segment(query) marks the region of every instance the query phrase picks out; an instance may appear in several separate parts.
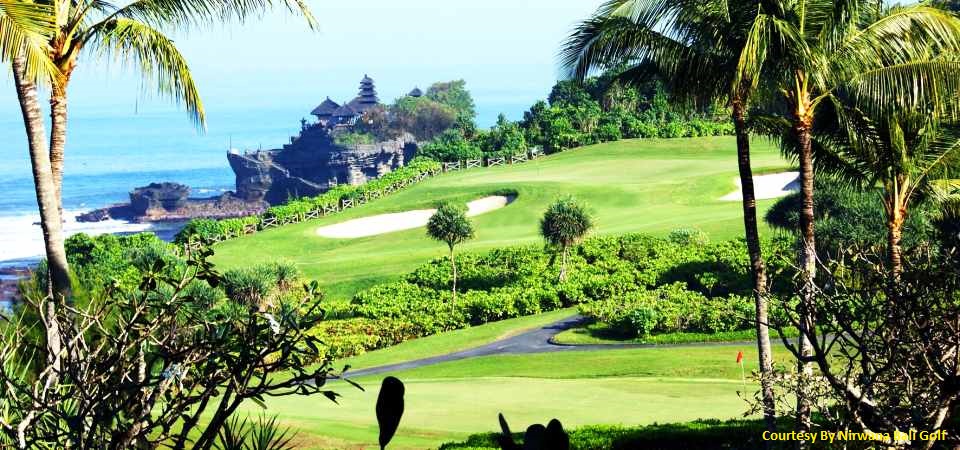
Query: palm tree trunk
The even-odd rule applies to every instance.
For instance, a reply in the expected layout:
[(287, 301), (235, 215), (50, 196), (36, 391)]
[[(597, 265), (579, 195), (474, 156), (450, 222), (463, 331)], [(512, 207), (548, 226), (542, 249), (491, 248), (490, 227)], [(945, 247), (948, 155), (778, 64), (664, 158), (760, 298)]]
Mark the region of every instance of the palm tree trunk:
[(26, 58), (22, 56), (13, 59), (12, 66), (17, 93), (26, 131), (32, 170), (48, 267), (47, 274), (47, 298), (44, 322), (46, 330), (48, 357), (57, 369), (61, 347), (61, 337), (56, 315), (56, 304), (69, 298), (71, 294), (69, 271), (64, 245), (61, 216), (55, 190), (45, 135), (43, 119), (38, 100), (36, 84), (26, 75)]
[[(800, 251), (801, 287), (801, 298), (799, 310), (799, 327), (798, 350), (801, 358), (798, 362), (798, 374), (808, 377), (812, 375), (812, 364), (803, 360), (812, 355), (812, 347), (809, 339), (814, 328), (815, 301), (816, 289), (815, 282), (817, 258), (816, 252), (814, 224), (814, 175), (812, 153), (811, 124), (813, 119), (799, 114), (794, 125), (794, 131), (798, 147), (802, 204), (800, 214), (801, 247)], [(808, 432), (811, 428), (811, 404), (806, 392), (798, 388), (797, 397), (797, 432)], [(798, 440), (798, 446), (802, 448), (806, 444)]]
[(753, 292), (755, 303), (758, 356), (761, 378), (761, 389), (764, 417), (768, 431), (776, 432), (776, 423), (775, 402), (772, 381), (772, 352), (769, 335), (769, 324), (767, 298), (768, 292), (766, 278), (765, 263), (763, 259), (757, 222), (756, 200), (750, 156), (749, 134), (746, 127), (746, 115), (744, 102), (735, 99), (732, 106), (734, 122), (737, 139), (738, 167), (743, 196), (742, 204), (745, 233), (753, 280)]
[(892, 275), (894, 279), (899, 279), (903, 271), (902, 254), (902, 231), (904, 222), (906, 218), (906, 209), (895, 203), (889, 209), (890, 216), (887, 223), (888, 231), (888, 243), (889, 261)]
[(452, 269), (452, 301), (456, 304), (457, 294), (457, 279), (458, 275), (457, 271), (457, 267), (455, 259), (454, 246), (450, 245), (450, 257)]
[(562, 248), (561, 259), (561, 268), (559, 276), (559, 281), (561, 282), (566, 281), (567, 257), (568, 248), (565, 244)]
[(51, 89), (50, 104), (51, 129), (50, 138), (50, 162), (57, 201), (62, 215), (62, 185), (67, 126), (67, 84), (68, 80), (65, 76), (61, 81), (62, 85), (55, 86)]

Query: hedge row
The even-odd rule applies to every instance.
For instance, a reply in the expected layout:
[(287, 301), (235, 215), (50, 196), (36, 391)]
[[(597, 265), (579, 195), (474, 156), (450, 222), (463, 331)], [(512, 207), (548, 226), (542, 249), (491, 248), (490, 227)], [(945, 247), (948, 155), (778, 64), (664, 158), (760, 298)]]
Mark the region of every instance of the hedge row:
[(625, 338), (643, 337), (654, 333), (687, 332), (717, 333), (751, 328), (754, 306), (751, 299), (736, 294), (725, 297), (708, 298), (702, 294), (688, 289), (685, 283), (677, 282), (650, 290), (641, 290), (625, 296), (596, 301), (580, 305), (580, 311), (584, 316), (592, 318), (609, 325), (612, 331)]
[[(327, 322), (327, 335), (317, 334), (330, 346), (336, 357), (345, 357), (395, 344), (401, 340), (579, 305), (590, 315), (622, 325), (626, 333), (640, 333), (631, 321), (641, 307), (648, 307), (643, 333), (683, 331), (716, 332), (748, 328), (752, 317), (751, 284), (745, 246), (742, 240), (707, 243), (698, 235), (684, 231), (674, 233), (668, 238), (634, 235), (589, 238), (570, 253), (568, 279), (558, 283), (559, 268), (554, 254), (543, 247), (532, 246), (496, 249), (482, 254), (458, 255), (458, 298), (454, 304), (450, 290), (451, 271), (448, 257), (436, 259), (419, 267), (400, 281), (378, 285), (357, 293), (347, 310), (337, 316), (348, 318)], [(767, 255), (790, 250), (768, 242)], [(356, 336), (350, 330), (361, 330), (377, 336)]]
[(413, 184), (442, 171), (442, 165), (438, 162), (424, 158), (416, 158), (407, 165), (361, 185), (340, 185), (318, 196), (293, 199), (282, 205), (270, 207), (261, 215), (218, 220), (210, 219), (193, 219), (176, 235), (174, 242), (178, 244), (197, 244), (201, 242), (217, 242), (262, 230), (270, 227), (299, 222), (343, 210), (383, 196)]

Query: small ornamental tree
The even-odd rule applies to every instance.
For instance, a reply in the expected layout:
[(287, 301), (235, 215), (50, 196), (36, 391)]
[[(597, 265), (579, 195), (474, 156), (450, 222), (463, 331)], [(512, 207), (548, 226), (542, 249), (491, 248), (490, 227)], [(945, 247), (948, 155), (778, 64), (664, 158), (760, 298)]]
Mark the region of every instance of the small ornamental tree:
[(428, 236), (438, 241), (446, 243), (449, 247), (452, 272), (452, 292), (454, 301), (456, 300), (457, 290), (457, 268), (455, 258), (455, 246), (474, 237), (474, 231), (472, 223), (467, 217), (463, 208), (446, 201), (439, 206), (437, 210), (429, 220), (427, 226), (427, 232)]
[(548, 243), (561, 251), (561, 269), (559, 277), (560, 281), (566, 281), (567, 256), (570, 247), (581, 241), (593, 225), (591, 217), (584, 206), (571, 197), (557, 200), (557, 201), (550, 205), (541, 220), (541, 233)]
[[(278, 268), (268, 287), (242, 279), (232, 281), (217, 272), (207, 259), (213, 252), (205, 247), (172, 265), (159, 257), (143, 273), (136, 288), (112, 282), (84, 301), (64, 305), (47, 315), (42, 290), (34, 289), (25, 296), (22, 312), (0, 318), (0, 448), (143, 449), (164, 448), (210, 450), (214, 448), (235, 448), (224, 444), (248, 432), (275, 431), (270, 440), (276, 444), (286, 442), (288, 434), (266, 419), (257, 424), (239, 420), (238, 409), (250, 403), (264, 406), (267, 398), (295, 395), (319, 395), (335, 401), (338, 394), (325, 386), (328, 378), (342, 375), (333, 371), (324, 343), (310, 333), (325, 317), (317, 282), (297, 287)], [(64, 345), (58, 354), (46, 354), (36, 332), (53, 326), (61, 330)], [(269, 295), (273, 301), (263, 303), (261, 295)], [(242, 287), (256, 284), (256, 290)]]

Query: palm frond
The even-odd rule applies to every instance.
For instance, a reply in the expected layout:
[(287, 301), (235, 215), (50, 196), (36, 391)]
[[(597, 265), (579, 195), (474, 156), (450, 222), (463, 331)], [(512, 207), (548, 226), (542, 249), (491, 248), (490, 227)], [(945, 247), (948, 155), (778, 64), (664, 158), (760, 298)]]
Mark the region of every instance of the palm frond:
[(203, 127), (205, 123), (205, 113), (196, 85), (186, 61), (173, 42), (158, 30), (146, 24), (126, 18), (118, 18), (95, 25), (90, 31), (91, 40), (89, 42), (100, 55), (109, 57), (134, 65), (148, 82), (156, 82), (157, 90), (163, 95), (171, 98), (179, 104), (183, 104), (199, 127)]
[(897, 7), (887, 12), (869, 25), (846, 33), (835, 48), (830, 48), (832, 65), (829, 69), (839, 78), (846, 78), (881, 67), (905, 64), (919, 60), (928, 59), (932, 55), (960, 50), (960, 21), (954, 16), (939, 9), (920, 5)]
[(949, 108), (956, 109), (955, 97), (960, 90), (960, 63), (938, 59), (929, 61), (919, 61), (881, 67), (855, 75), (846, 85), (840, 87), (840, 91), (846, 91), (857, 101), (857, 105), (877, 114), (886, 112), (928, 110), (932, 107), (936, 113), (947, 114)]
[(135, 0), (105, 17), (104, 22), (116, 18), (125, 18), (138, 20), (156, 27), (174, 26), (181, 27), (204, 26), (236, 20), (243, 22), (249, 18), (258, 16), (277, 7), (284, 7), (288, 12), (304, 17), (310, 30), (317, 28), (317, 22), (304, 0)]
[(0, 0), (0, 60), (8, 62), (17, 57), (24, 57), (26, 61), (27, 76), (31, 81), (43, 83), (55, 78), (58, 71), (49, 56), (49, 38), (55, 29), (53, 9), (51, 5), (18, 0)]

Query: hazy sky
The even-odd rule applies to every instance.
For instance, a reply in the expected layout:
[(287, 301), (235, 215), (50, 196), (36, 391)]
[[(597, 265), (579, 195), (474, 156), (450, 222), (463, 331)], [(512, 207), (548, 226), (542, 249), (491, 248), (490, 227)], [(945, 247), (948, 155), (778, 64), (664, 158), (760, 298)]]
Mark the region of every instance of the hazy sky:
[[(350, 1), (308, 0), (319, 23), (319, 30), (311, 33), (301, 19), (284, 12), (271, 13), (261, 19), (193, 32), (176, 38), (178, 46), (188, 59), (209, 113), (214, 114), (220, 109), (281, 107), (300, 105), (308, 109), (328, 95), (340, 102), (356, 94), (357, 82), (366, 72), (376, 80), (382, 101), (390, 101), (415, 86), (425, 87), (432, 81), (465, 78), (478, 104), (529, 104), (545, 95), (558, 74), (556, 54), (559, 44), (576, 20), (584, 18), (598, 6), (601, 0), (486, 0), (478, 3), (444, 0), (384, 0)], [(125, 114), (136, 111), (170, 110), (169, 103), (155, 97), (149, 84), (143, 96), (139, 79), (120, 70), (118, 64), (101, 62), (85, 57), (71, 86), (71, 114), (86, 116)], [(0, 85), (0, 125), (20, 117), (9, 73)]]

